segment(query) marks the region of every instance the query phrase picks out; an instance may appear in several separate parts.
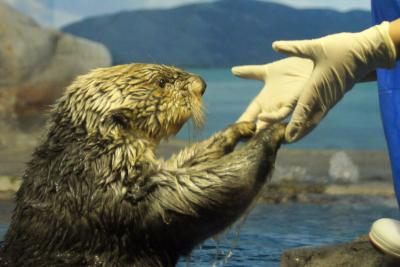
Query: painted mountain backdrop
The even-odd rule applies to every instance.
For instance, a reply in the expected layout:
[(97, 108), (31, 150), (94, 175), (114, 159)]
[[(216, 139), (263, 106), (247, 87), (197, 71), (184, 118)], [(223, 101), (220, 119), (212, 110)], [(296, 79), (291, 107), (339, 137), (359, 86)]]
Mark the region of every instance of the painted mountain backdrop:
[(264, 63), (281, 57), (271, 49), (271, 43), (275, 40), (313, 38), (336, 32), (349, 31), (359, 31), (370, 26), (370, 12), (362, 11), (341, 12), (325, 9), (296, 9), (280, 4), (250, 0), (222, 0), (216, 2), (183, 6), (171, 9), (143, 10), (121, 12), (116, 14), (92, 17), (64, 27), (63, 31), (102, 43), (109, 48), (113, 57), (113, 64), (119, 64), (133, 62), (148, 62), (170, 64), (189, 67), (223, 67), (242, 64)]

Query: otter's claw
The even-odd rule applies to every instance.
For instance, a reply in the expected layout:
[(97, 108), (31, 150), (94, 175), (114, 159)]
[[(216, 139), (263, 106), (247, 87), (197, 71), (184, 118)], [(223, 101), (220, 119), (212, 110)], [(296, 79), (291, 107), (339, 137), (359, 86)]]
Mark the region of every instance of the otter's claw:
[(254, 123), (250, 122), (238, 122), (240, 123), (236, 123), (229, 126), (224, 130), (224, 134), (225, 134), (228, 140), (232, 140), (233, 144), (239, 141), (240, 139), (244, 138), (248, 138), (252, 137), (255, 133), (256, 129), (256, 125)]
[(254, 123), (250, 122), (238, 122), (240, 123), (236, 123), (229, 126), (222, 132), (221, 136), (223, 140), (223, 146), (226, 153), (228, 153), (232, 151), (236, 145), (241, 139), (248, 138), (252, 137), (255, 134), (256, 126)]

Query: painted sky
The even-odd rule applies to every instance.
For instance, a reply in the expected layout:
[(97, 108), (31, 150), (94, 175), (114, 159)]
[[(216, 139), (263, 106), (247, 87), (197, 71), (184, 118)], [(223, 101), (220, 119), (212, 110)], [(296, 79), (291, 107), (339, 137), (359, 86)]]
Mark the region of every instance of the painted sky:
[[(81, 19), (85, 17), (116, 12), (126, 10), (164, 8), (174, 7), (186, 4), (211, 2), (216, 0), (0, 0), (9, 4), (24, 13), (32, 17), (38, 22), (43, 25), (53, 27), (60, 27), (64, 25)], [(370, 0), (267, 0), (270, 2), (276, 2), (298, 8), (329, 8), (344, 11), (355, 9), (369, 10)]]

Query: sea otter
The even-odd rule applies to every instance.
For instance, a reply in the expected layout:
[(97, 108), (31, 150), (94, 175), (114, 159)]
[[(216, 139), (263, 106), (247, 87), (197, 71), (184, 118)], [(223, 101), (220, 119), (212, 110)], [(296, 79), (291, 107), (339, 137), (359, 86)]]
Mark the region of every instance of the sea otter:
[(284, 131), (284, 126), (278, 125), (259, 133), (239, 149), (233, 151), (240, 138), (253, 136), (255, 128), (253, 123), (247, 122), (234, 124), (204, 141), (196, 143), (165, 161), (156, 158), (155, 150), (160, 140), (175, 134), (191, 116), (197, 124), (202, 125), (203, 118), (201, 98), (206, 86), (201, 78), (174, 67), (151, 64), (130, 64), (94, 70), (88, 74), (78, 77), (55, 104), (50, 114), (47, 135), (41, 145), (36, 149), (23, 177), (23, 182), (16, 196), (16, 207), (0, 255), (2, 266), (175, 266), (180, 256), (188, 255), (195, 246), (226, 228), (245, 212), (270, 174)]

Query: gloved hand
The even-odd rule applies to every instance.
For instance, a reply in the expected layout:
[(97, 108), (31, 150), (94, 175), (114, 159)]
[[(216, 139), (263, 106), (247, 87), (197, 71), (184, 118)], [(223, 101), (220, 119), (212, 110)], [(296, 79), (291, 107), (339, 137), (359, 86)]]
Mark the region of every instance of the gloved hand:
[(238, 120), (239, 121), (257, 121), (257, 131), (262, 129), (275, 122), (285, 119), (293, 110), (305, 83), (308, 79), (313, 69), (313, 61), (297, 57), (289, 57), (269, 64), (261, 65), (237, 66), (232, 68), (232, 73), (238, 77), (260, 80), (264, 81), (264, 86), (260, 92), (253, 100)]
[(342, 33), (331, 35), (317, 39), (298, 41), (278, 41), (273, 43), (273, 48), (277, 51), (289, 55), (302, 57), (311, 59), (314, 63), (314, 68), (311, 75), (304, 86), (291, 119), (286, 130), (285, 137), (287, 142), (292, 142), (298, 140), (314, 128), (327, 113), (343, 96), (346, 92), (352, 88), (355, 83), (362, 80), (365, 76), (373, 71), (377, 68), (389, 68), (394, 66), (396, 57), (396, 49), (389, 35), (389, 22), (383, 22), (383, 23), (358, 33)]

